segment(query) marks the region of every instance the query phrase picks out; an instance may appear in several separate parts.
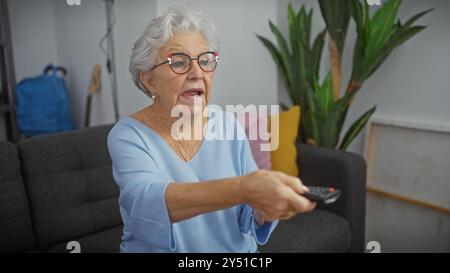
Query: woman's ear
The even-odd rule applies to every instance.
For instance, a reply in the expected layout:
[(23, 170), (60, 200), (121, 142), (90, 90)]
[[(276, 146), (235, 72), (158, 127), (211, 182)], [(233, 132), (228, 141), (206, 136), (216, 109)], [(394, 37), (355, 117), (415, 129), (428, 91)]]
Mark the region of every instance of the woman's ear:
[(139, 73), (139, 79), (142, 85), (148, 92), (152, 93), (152, 90), (155, 90), (155, 87), (152, 82), (150, 73), (151, 75), (150, 71), (144, 71)]

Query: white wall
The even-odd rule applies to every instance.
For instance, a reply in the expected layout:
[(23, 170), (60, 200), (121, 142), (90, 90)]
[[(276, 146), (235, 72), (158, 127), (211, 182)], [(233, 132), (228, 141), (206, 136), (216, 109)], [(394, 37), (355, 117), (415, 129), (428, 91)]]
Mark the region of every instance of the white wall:
[(14, 0), (8, 0), (11, 36), (13, 47), (13, 55), (15, 63), (15, 71), (17, 80), (27, 77), (34, 76), (41, 73), (45, 66), (51, 62), (57, 62), (57, 50), (54, 14), (54, 6), (52, 0), (39, 0), (41, 1), (25, 0), (20, 1)]
[[(15, 62), (15, 74), (17, 81), (27, 77), (35, 76), (41, 74), (46, 65), (51, 62), (57, 62), (57, 47), (55, 38), (54, 11), (51, 0), (31, 1), (33, 0), (23, 1), (17, 1), (9, 0), (7, 3), (8, 7), (11, 32), (11, 37), (13, 48), (13, 58)], [(6, 140), (5, 120), (2, 114), (0, 118), (0, 140)]]
[[(105, 67), (106, 62), (105, 56), (100, 49), (99, 42), (106, 32), (106, 14), (104, 1), (83, 1), (80, 7), (66, 5), (64, 1), (53, 0), (55, 8), (55, 21), (57, 33), (58, 56), (60, 63), (68, 67), (70, 74), (68, 83), (71, 88), (73, 112), (79, 124), (82, 124), (85, 108), (85, 98), (92, 68), (94, 64), (98, 63), (102, 65), (102, 81), (103, 87), (101, 92), (94, 96), (92, 103), (92, 125), (109, 123), (114, 122), (113, 106), (108, 74)], [(153, 18), (155, 11), (155, 4), (151, 1), (140, 0), (126, 1), (116, 1), (115, 8), (115, 19), (116, 23), (114, 28), (119, 105), (119, 112), (121, 116), (125, 116), (136, 110), (146, 106), (151, 101), (144, 94), (135, 88), (131, 81), (128, 70), (129, 56), (135, 39), (141, 31), (141, 25)], [(106, 41), (103, 46), (106, 48)]]

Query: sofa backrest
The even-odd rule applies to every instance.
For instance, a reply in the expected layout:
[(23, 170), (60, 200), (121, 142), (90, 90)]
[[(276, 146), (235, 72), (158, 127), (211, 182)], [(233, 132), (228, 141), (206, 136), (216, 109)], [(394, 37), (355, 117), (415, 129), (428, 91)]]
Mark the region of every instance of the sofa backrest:
[(22, 172), (29, 197), (30, 207), (38, 245), (40, 249), (45, 250), (56, 244), (68, 242), (73, 239), (118, 226), (122, 224), (119, 211), (118, 201), (119, 189), (113, 182), (112, 171), (112, 163), (107, 150), (107, 134), (113, 125), (106, 125), (65, 133), (28, 139), (18, 144), (22, 167)]
[(35, 250), (37, 248), (31, 221), (28, 201), (23, 182), (17, 148), (14, 144), (7, 142), (0, 142), (0, 252), (23, 252)]

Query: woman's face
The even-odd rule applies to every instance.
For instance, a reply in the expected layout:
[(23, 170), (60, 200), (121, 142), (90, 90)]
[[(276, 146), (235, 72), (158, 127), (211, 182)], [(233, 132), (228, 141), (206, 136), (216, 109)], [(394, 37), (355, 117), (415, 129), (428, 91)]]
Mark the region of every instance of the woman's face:
[[(204, 72), (199, 66), (197, 60), (192, 60), (191, 69), (184, 74), (175, 74), (168, 63), (157, 67), (151, 71), (141, 73), (141, 80), (144, 86), (156, 96), (155, 105), (157, 104), (163, 111), (171, 111), (174, 106), (179, 105), (187, 105), (193, 112), (194, 100), (201, 101), (202, 111), (209, 101), (211, 93), (211, 86), (214, 72)], [(195, 32), (174, 33), (172, 40), (159, 51), (157, 64), (164, 62), (169, 54), (178, 53), (184, 53), (192, 57), (196, 57), (200, 54), (210, 50), (207, 42), (200, 33)]]

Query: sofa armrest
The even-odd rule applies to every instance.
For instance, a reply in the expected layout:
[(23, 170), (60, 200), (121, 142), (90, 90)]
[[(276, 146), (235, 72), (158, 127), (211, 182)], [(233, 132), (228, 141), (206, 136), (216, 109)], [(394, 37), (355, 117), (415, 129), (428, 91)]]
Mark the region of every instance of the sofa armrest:
[(328, 186), (340, 189), (342, 193), (341, 198), (333, 204), (322, 206), (319, 208), (333, 212), (347, 219), (350, 227), (351, 237), (350, 252), (364, 252), (364, 246), (366, 190), (366, 164), (364, 159), (359, 155), (327, 148), (317, 147), (300, 143), (297, 143), (298, 156), (297, 161), (300, 172), (300, 178), (305, 185), (322, 186)]

